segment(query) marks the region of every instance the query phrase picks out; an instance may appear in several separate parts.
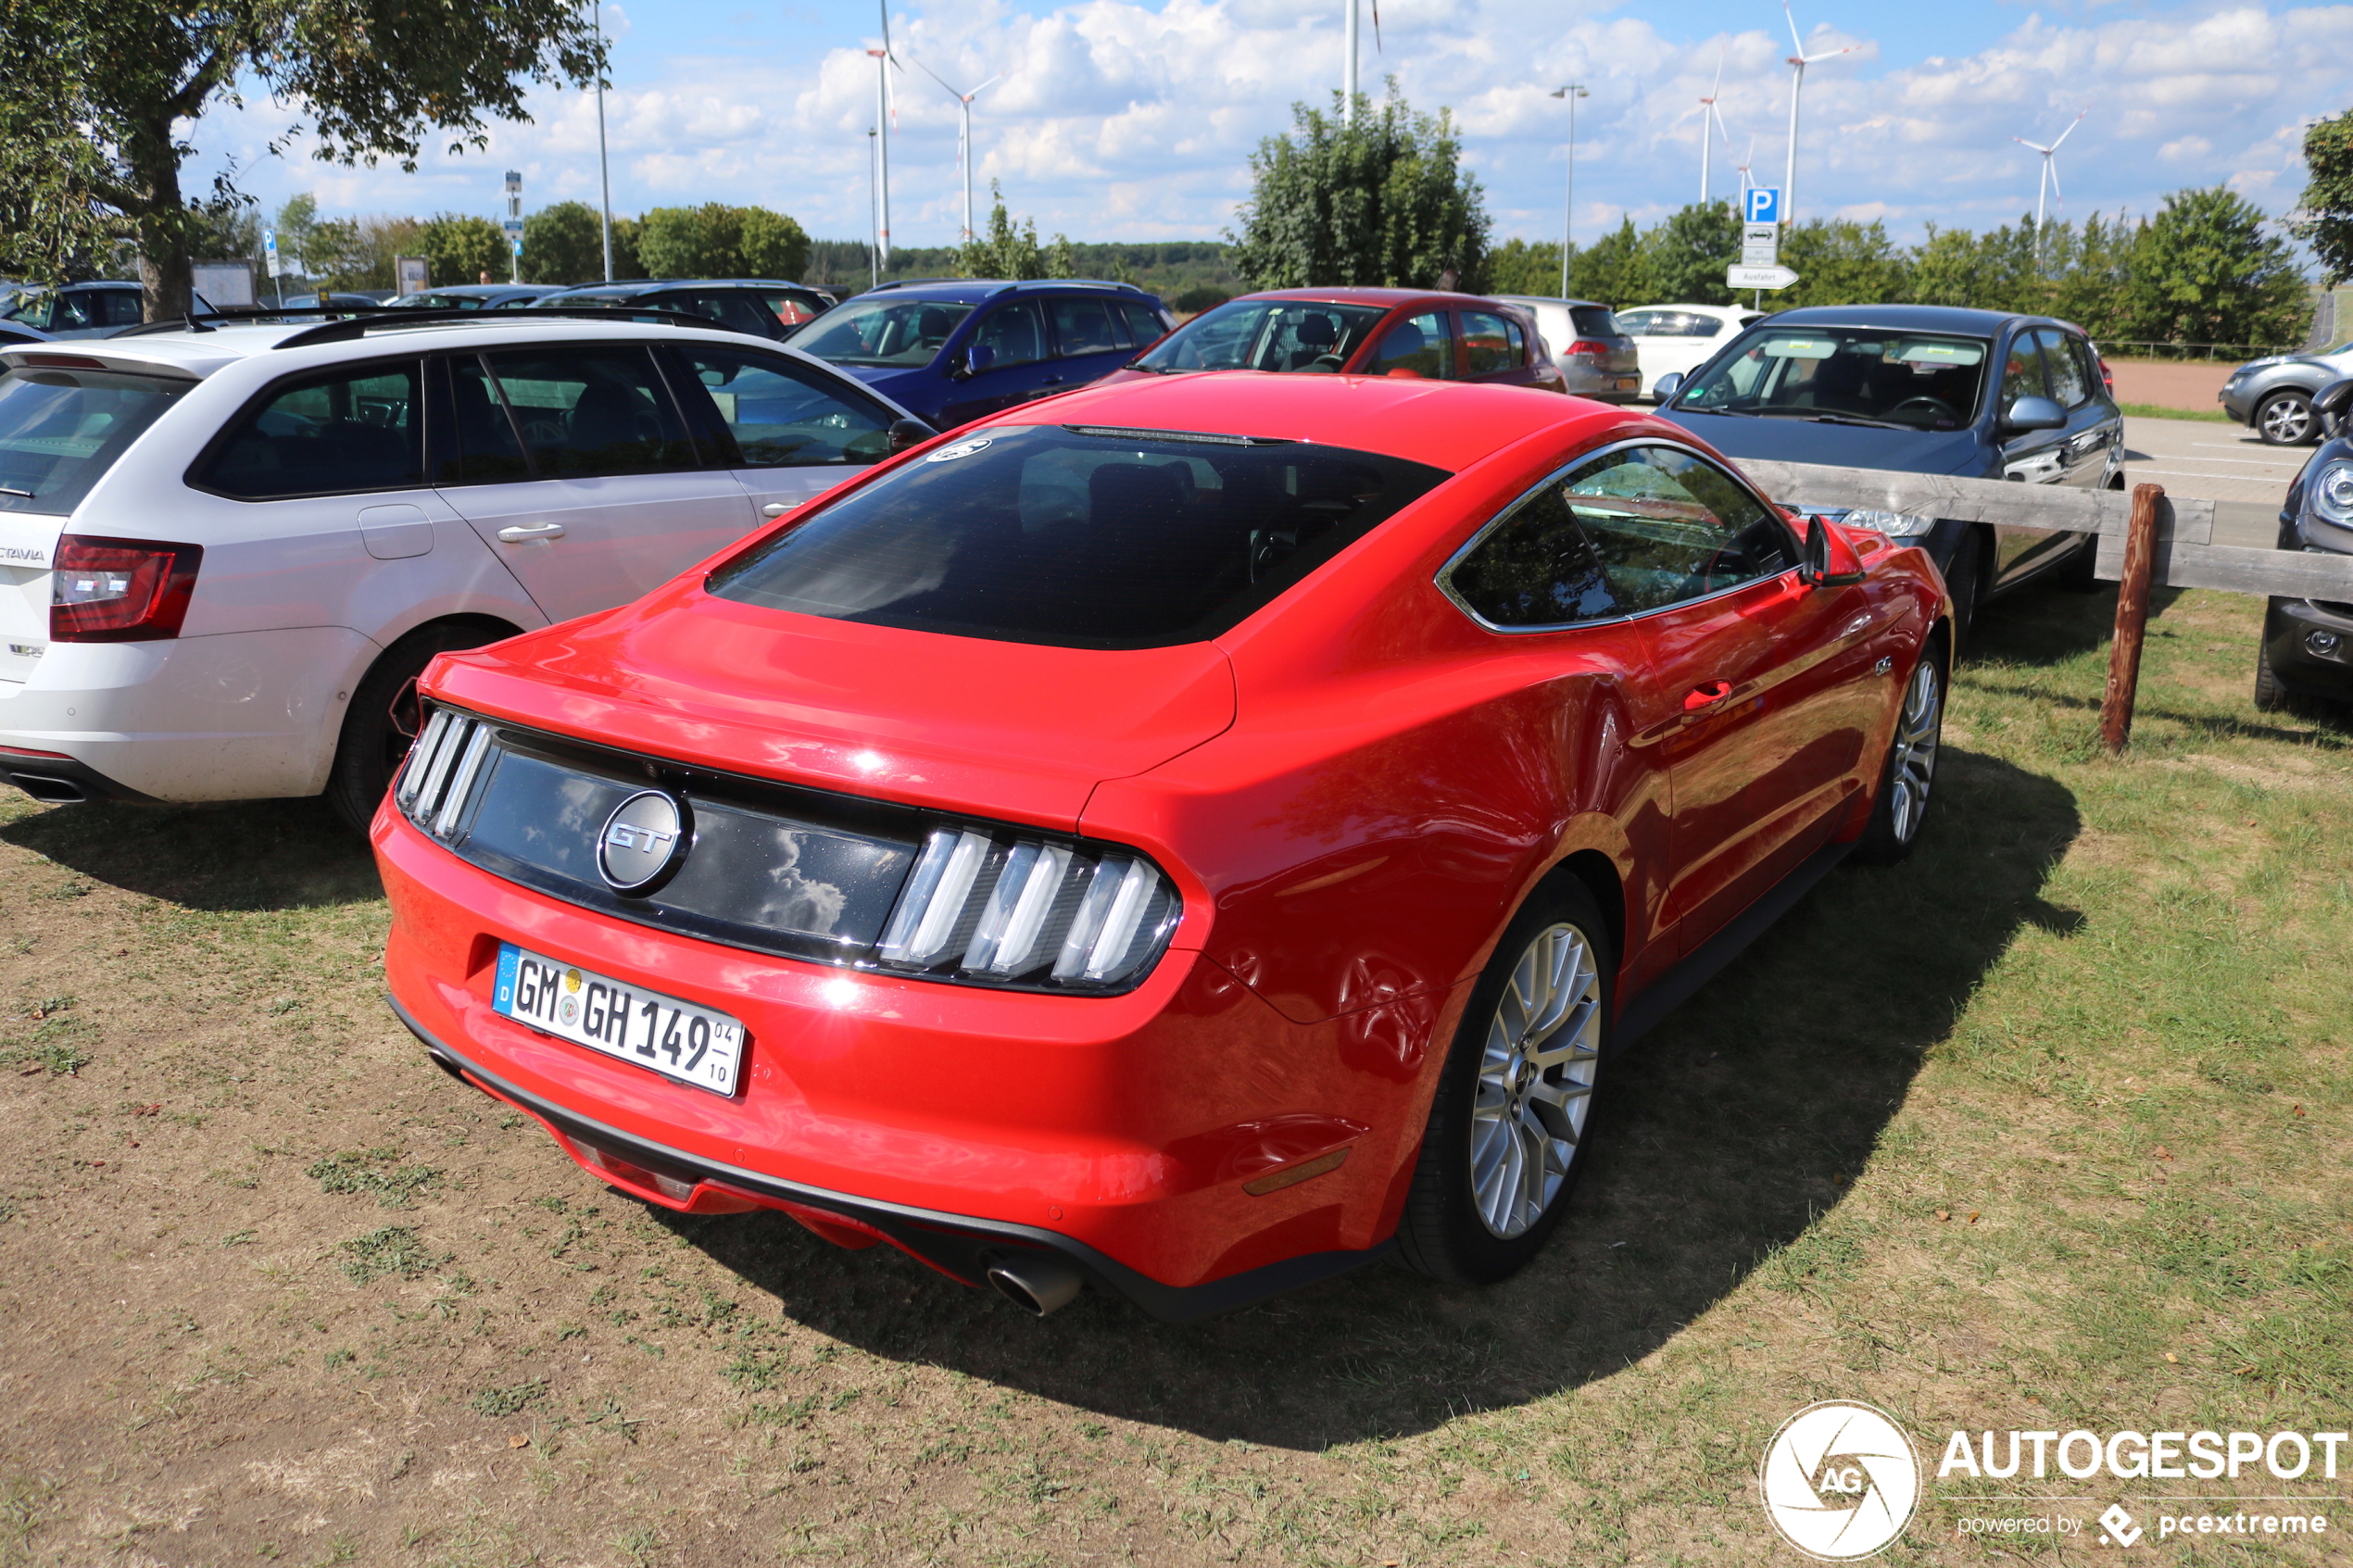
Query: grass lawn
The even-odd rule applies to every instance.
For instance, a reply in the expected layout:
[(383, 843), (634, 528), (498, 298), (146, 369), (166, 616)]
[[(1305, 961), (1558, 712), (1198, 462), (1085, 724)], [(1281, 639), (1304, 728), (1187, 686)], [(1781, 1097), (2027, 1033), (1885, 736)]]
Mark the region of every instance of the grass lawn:
[[(1093, 1297), (1040, 1323), (883, 1248), (847, 1254), (766, 1215), (686, 1221), (613, 1196), (571, 1165), (538, 1128), (434, 1072), (383, 1007), (376, 958), (386, 915), (367, 858), (314, 806), (0, 808), (0, 1370), (15, 1417), (0, 1434), (0, 1563), (734, 1564), (738, 1563), (1794, 1563), (1757, 1504), (1757, 1461), (1777, 1425), (1810, 1399), (1867, 1399), (1904, 1422), (1933, 1464), (1952, 1429), (2345, 1429), (2352, 1378), (2353, 757), (2343, 727), (2256, 714), (2248, 701), (2258, 601), (2159, 591), (2133, 752), (2112, 761), (2094, 740), (2111, 596), (2034, 592), (1989, 610), (1957, 685), (1934, 814), (1914, 860), (1896, 871), (1843, 870), (1611, 1073), (1594, 1160), (1558, 1241), (1522, 1278), (1479, 1292), (1371, 1270), (1206, 1325), (1169, 1329)], [(1999, 1490), (2126, 1504), (2156, 1536), (2145, 1482), (1934, 1483), (1891, 1563), (2084, 1559), (2093, 1541), (1960, 1540), (1957, 1518), (2032, 1509), (1964, 1500)], [(2349, 1509), (2322, 1541), (2177, 1539), (2161, 1549), (2183, 1564), (2340, 1561)], [(2347, 1496), (2353, 1486), (2353, 1483), (2158, 1483), (2165, 1494)]]
[(2183, 420), (2212, 422), (2233, 422), (2228, 414), (2218, 408), (2181, 408), (2144, 403), (2122, 403), (2119, 405), (2120, 413), (2130, 417), (2171, 420)]

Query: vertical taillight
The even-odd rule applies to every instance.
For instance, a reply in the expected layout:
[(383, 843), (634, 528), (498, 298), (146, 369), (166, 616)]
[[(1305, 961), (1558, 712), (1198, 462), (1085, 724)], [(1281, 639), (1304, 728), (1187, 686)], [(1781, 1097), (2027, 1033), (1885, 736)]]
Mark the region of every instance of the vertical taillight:
[(1134, 982), (1159, 959), (1181, 914), (1181, 898), (1164, 874), (1137, 853), (1083, 841), (1001, 836), (972, 828), (942, 828), (929, 834), (875, 952), (886, 968), (935, 972), (947, 979), (1036, 985), (1077, 990), (1117, 990)]
[(50, 639), (56, 642), (119, 642), (170, 639), (180, 635), (204, 551), (192, 545), (66, 534), (60, 537), (53, 558)]

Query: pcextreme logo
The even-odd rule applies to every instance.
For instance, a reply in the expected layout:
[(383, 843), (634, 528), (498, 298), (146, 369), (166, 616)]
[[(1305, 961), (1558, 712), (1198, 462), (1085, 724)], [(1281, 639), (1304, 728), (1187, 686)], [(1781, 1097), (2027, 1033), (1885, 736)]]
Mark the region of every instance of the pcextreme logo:
[(1887, 1413), (1861, 1402), (1828, 1399), (1804, 1408), (1784, 1423), (1767, 1449), (1760, 1473), (1761, 1499), (1777, 1531), (1795, 1549), (1821, 1562), (1850, 1562), (1875, 1555), (1897, 1538), (1912, 1517), (1921, 1489), (1921, 1465), (1908, 1436)]

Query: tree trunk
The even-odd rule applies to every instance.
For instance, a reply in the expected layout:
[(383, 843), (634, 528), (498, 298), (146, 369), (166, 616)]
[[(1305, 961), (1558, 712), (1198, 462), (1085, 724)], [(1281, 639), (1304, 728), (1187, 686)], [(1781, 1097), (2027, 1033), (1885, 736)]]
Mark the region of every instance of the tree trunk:
[(132, 214), (137, 229), (145, 320), (154, 321), (187, 316), (194, 307), (186, 208), (179, 182), (180, 150), (174, 145), (170, 119), (134, 124), (122, 147), (140, 206)]

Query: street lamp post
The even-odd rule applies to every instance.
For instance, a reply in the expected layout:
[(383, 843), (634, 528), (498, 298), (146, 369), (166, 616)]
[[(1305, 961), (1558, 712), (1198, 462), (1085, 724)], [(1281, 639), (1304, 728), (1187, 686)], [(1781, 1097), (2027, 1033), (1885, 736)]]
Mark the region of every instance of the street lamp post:
[(604, 282), (613, 282), (612, 222), (602, 78), (605, 63), (600, 14), (596, 8), (597, 0), (590, 0), (592, 14), (598, 18), (598, 59), (595, 93), (600, 173), (602, 268)]
[(870, 246), (870, 287), (877, 287), (880, 280), (882, 228), (880, 185), (876, 171), (879, 143), (877, 128), (869, 128), (870, 219), (874, 239)]
[(1556, 90), (1549, 95), (1567, 102), (1569, 113), (1569, 130), (1567, 144), (1567, 170), (1560, 292), (1564, 300), (1569, 296), (1569, 269), (1573, 230), (1574, 159), (1575, 150), (1575, 107), (1577, 100), (1590, 95), (1589, 89), (1582, 84), (1570, 83)]

